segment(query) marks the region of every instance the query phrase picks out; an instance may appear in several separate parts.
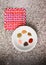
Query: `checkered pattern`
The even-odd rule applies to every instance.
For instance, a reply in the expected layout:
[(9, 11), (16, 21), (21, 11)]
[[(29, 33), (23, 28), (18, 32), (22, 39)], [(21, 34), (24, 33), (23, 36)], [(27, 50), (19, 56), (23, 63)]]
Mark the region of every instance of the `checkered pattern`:
[(4, 26), (6, 30), (13, 30), (20, 26), (27, 24), (26, 23), (26, 10), (23, 8), (6, 8), (4, 12)]

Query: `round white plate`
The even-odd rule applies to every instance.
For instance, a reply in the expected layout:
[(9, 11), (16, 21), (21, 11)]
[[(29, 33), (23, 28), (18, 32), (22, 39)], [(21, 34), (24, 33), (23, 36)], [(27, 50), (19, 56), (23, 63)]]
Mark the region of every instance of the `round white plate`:
[[(25, 52), (32, 50), (35, 46), (37, 42), (37, 35), (35, 31), (33, 31), (35, 30), (28, 26), (21, 26), (17, 28), (16, 28), (12, 35), (12, 42), (15, 48), (20, 51)], [(26, 43), (25, 44), (25, 42), (26, 42)]]

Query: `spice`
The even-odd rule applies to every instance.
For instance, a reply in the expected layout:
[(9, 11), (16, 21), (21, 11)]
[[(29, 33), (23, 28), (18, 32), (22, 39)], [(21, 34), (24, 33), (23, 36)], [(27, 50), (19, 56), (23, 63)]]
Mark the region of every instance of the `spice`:
[(20, 34), (19, 32), (17, 35), (18, 38), (22, 36), (21, 32)]
[(32, 33), (28, 32), (28, 36), (31, 36), (31, 34)]
[(28, 44), (28, 42), (24, 42), (24, 46), (27, 46)]
[(27, 31), (26, 30), (22, 30), (22, 32), (24, 35)]
[(22, 41), (20, 40), (17, 41), (19, 42), (17, 43), (22, 44)]
[(29, 43), (32, 43), (33, 41), (33, 39), (31, 37), (29, 40)]

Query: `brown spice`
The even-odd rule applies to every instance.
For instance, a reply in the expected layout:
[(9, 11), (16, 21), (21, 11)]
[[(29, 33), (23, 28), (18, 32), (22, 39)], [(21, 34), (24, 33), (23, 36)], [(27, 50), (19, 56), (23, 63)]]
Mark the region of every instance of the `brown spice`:
[(20, 34), (19, 32), (17, 35), (18, 38), (22, 36), (21, 32)]
[(31, 34), (32, 33), (28, 32), (28, 36), (31, 36)]
[(28, 44), (28, 42), (24, 42), (24, 46), (27, 46)]

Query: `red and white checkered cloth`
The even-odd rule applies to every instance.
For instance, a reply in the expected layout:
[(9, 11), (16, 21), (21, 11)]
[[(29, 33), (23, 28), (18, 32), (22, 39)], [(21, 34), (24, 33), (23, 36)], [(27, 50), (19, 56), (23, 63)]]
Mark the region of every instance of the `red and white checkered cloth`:
[(4, 26), (6, 30), (13, 30), (20, 26), (22, 26), (26, 24), (26, 10), (23, 8), (6, 8), (4, 12)]

